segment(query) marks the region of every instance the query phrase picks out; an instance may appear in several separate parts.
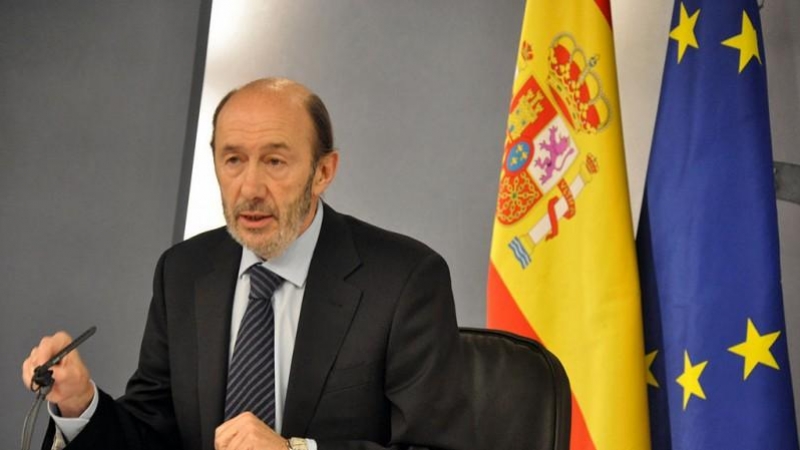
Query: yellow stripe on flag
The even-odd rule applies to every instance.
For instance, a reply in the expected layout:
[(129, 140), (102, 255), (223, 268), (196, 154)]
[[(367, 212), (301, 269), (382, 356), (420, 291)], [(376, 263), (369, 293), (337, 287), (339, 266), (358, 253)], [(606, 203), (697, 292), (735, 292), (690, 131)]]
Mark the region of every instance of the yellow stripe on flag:
[[(514, 314), (521, 315), (538, 338), (561, 359), (569, 375), (579, 420), (573, 420), (573, 449), (591, 450), (646, 449), (650, 447), (648, 423), (640, 298), (624, 155), (613, 43), (607, 1), (578, 0), (557, 2), (527, 1), (506, 135), (492, 245), (488, 306), (488, 327), (516, 329)], [(500, 298), (511, 298), (516, 308)]]

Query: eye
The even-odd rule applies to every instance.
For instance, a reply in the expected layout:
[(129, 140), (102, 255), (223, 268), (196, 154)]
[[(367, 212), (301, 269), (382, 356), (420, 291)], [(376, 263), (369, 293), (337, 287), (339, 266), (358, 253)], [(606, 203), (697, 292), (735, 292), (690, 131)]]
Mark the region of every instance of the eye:
[(241, 162), (241, 158), (238, 156), (232, 155), (230, 156), (229, 156), (224, 159), (224, 163), (227, 165), (237, 165)]
[(272, 157), (267, 159), (267, 164), (272, 167), (279, 167), (287, 163), (283, 160), (276, 157)]

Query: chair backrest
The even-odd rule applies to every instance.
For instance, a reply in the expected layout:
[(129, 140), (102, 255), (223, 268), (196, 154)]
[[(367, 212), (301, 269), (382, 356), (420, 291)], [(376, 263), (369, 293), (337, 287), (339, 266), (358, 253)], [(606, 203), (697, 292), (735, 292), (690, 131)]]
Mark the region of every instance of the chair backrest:
[(559, 360), (538, 342), (506, 332), (484, 329), (460, 328), (460, 337), (466, 361), (468, 382), (467, 389), (471, 390), (472, 409), (477, 439), (473, 450), (568, 450), (571, 418), (571, 396), (568, 377)]

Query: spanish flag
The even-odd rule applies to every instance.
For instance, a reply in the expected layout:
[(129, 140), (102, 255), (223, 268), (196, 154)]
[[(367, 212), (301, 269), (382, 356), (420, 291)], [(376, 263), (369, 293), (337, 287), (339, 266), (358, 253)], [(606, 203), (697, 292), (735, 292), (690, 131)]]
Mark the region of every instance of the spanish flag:
[(622, 137), (609, 0), (579, 0), (559, 1), (529, 0), (526, 5), (504, 146), (488, 278), (488, 325), (537, 339), (560, 358), (569, 376), (573, 395), (571, 448), (585, 450), (642, 450), (650, 447), (641, 306)]

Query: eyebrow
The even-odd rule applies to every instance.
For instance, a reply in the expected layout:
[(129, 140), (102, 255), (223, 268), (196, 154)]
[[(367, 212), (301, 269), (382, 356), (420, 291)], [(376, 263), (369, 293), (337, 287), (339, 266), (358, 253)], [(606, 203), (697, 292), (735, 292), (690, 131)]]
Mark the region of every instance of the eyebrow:
[[(259, 150), (291, 150), (290, 146), (284, 142), (280, 142), (269, 143), (259, 147)], [(243, 146), (233, 145), (226, 145), (222, 148), (222, 152), (234, 152), (240, 150)]]
[(290, 150), (290, 148), (288, 144), (284, 142), (280, 141), (279, 142), (269, 143), (265, 145), (260, 147), (261, 150), (279, 150), (277, 149), (286, 150)]

